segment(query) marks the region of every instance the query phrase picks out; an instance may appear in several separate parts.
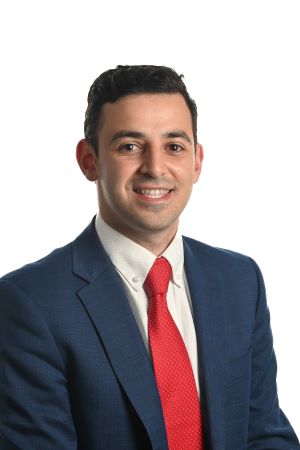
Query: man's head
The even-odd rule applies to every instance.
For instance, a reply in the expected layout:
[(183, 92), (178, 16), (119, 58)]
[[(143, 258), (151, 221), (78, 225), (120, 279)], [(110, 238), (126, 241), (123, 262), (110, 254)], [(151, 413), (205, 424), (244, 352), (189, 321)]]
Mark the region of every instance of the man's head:
[(197, 109), (196, 104), (190, 96), (182, 79), (182, 75), (179, 76), (173, 69), (163, 66), (143, 65), (125, 66), (119, 65), (117, 68), (108, 70), (104, 72), (95, 80), (90, 89), (88, 96), (88, 105), (85, 116), (84, 131), (85, 137), (94, 147), (96, 154), (99, 152), (98, 143), (98, 139), (101, 126), (101, 116), (102, 108), (105, 103), (113, 103), (120, 98), (131, 94), (162, 93), (178, 93), (182, 95), (190, 111), (192, 120), (194, 142), (197, 143)]
[[(146, 247), (157, 254), (172, 240), (177, 229), (179, 217), (189, 199), (193, 184), (199, 179), (203, 155), (202, 146), (196, 142), (196, 105), (190, 98), (180, 77), (171, 69), (152, 66), (127, 66), (106, 72), (97, 79), (92, 86), (89, 95), (89, 104), (86, 115), (85, 128), (86, 138), (79, 142), (77, 148), (77, 159), (81, 169), (89, 181), (96, 181), (101, 215), (106, 222), (122, 234)], [(157, 248), (153, 248), (153, 242), (159, 243)]]

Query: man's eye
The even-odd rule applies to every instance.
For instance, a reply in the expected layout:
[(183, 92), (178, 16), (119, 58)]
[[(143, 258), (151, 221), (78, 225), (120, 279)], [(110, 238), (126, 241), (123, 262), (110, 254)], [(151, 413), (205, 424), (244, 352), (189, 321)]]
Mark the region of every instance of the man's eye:
[(179, 152), (183, 149), (181, 145), (177, 144), (170, 144), (170, 148), (172, 151), (173, 152)]
[(121, 150), (122, 150), (126, 151), (131, 152), (135, 150), (136, 150), (137, 146), (134, 144), (128, 143), (130, 144), (126, 144), (121, 146)]

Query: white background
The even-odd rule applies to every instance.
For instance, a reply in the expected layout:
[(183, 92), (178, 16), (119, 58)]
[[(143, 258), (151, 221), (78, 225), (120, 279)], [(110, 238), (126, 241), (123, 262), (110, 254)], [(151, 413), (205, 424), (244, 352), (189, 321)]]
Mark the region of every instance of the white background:
[(272, 325), (279, 366), (278, 382), (281, 405), (300, 435), (299, 286), (300, 222), (299, 218), (300, 84), (299, 54), (300, 36), (299, 0), (175, 1), (146, 1), (130, 0), (125, 2), (77, 1), (17, 1), (1, 2), (0, 18), (1, 60), (0, 109), (1, 138), (0, 192), (1, 198), (0, 275), (42, 256), (54, 248), (72, 240), (88, 223), (97, 210), (95, 185), (87, 183), (76, 165), (74, 154), (76, 143), (83, 135), (83, 123), (87, 93), (91, 83), (101, 72), (118, 64), (162, 64), (171, 66), (184, 75), (190, 92), (197, 102), (199, 111), (199, 140), (204, 146), (206, 158), (200, 182), (195, 187), (192, 200), (182, 219), (182, 232), (205, 242), (249, 254), (257, 260), (264, 274), (272, 317)]

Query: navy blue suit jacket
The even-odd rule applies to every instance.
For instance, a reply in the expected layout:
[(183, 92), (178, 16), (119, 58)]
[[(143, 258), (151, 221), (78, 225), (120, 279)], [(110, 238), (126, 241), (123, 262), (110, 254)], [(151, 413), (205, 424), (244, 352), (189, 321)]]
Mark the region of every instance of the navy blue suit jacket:
[[(0, 282), (0, 338), (1, 351), (0, 376), (0, 449), (43, 450), (168, 450), (161, 406), (150, 360), (124, 291), (121, 280), (101, 245), (92, 222), (74, 242), (55, 251), (45, 258), (3, 277)], [(249, 258), (235, 253), (214, 248), (184, 237), (185, 268), (192, 301), (199, 356), (201, 400), (207, 449), (219, 450), (300, 449), (299, 443), (288, 421), (279, 408), (276, 390), (276, 365), (263, 280), (257, 265)]]

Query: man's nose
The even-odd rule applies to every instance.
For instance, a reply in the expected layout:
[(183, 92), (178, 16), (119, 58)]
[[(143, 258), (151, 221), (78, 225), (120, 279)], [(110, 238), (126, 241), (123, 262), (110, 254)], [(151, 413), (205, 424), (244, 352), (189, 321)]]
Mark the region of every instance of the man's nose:
[(142, 163), (141, 165), (140, 172), (144, 175), (148, 176), (152, 178), (158, 178), (166, 172), (166, 164), (164, 152), (160, 146), (156, 145), (152, 145), (152, 146), (147, 148), (143, 155)]

